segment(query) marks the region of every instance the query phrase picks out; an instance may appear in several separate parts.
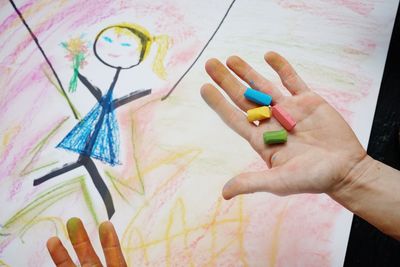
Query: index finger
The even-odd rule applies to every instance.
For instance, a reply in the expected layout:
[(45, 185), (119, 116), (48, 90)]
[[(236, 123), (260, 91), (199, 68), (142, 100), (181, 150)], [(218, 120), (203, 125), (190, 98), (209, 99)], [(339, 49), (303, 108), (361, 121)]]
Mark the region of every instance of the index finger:
[(99, 233), (100, 239), (105, 257), (107, 266), (109, 267), (116, 266), (127, 266), (121, 249), (119, 240), (116, 232), (111, 222), (107, 221), (101, 224), (99, 228)]
[(71, 243), (77, 255), (81, 265), (98, 266), (102, 266), (101, 262), (94, 250), (87, 233), (83, 225), (82, 221), (78, 218), (70, 218), (67, 223), (67, 228)]

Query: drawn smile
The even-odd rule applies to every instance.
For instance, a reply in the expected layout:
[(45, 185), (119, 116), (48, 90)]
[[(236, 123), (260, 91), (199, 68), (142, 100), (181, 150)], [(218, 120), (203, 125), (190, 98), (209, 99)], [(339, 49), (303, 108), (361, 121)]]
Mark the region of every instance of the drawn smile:
[(107, 54), (111, 57), (116, 58), (120, 57), (120, 55), (118, 55), (109, 53)]

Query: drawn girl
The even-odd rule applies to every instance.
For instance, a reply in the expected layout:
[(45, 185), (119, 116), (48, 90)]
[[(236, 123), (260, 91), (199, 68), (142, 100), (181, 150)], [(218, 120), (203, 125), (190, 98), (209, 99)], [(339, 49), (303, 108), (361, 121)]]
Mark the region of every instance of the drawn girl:
[(111, 68), (115, 69), (115, 74), (110, 86), (103, 96), (101, 90), (90, 83), (87, 78), (79, 73), (77, 75), (80, 81), (92, 94), (98, 102), (88, 113), (64, 138), (56, 147), (61, 148), (80, 154), (77, 161), (65, 165), (34, 181), (34, 187), (52, 178), (82, 166), (87, 170), (94, 184), (101, 196), (107, 209), (108, 216), (110, 219), (115, 212), (111, 195), (92, 159), (96, 159), (112, 166), (120, 164), (119, 155), (119, 128), (115, 113), (115, 109), (130, 102), (150, 94), (152, 89), (137, 90), (121, 98), (113, 99), (113, 93), (121, 70), (129, 69), (138, 65), (147, 57), (154, 42), (159, 46), (153, 65), (153, 71), (161, 78), (165, 78), (166, 72), (163, 63), (166, 53), (170, 45), (170, 38), (164, 35), (154, 37), (145, 29), (139, 25), (123, 23), (105, 28), (99, 32), (93, 45), (94, 54), (102, 63)]

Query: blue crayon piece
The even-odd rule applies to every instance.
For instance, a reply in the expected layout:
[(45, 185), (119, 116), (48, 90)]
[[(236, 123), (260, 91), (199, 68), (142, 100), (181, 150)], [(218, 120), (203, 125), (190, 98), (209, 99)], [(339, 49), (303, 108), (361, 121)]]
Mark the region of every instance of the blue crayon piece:
[(255, 90), (251, 88), (247, 88), (244, 94), (244, 97), (250, 101), (262, 105), (267, 106), (271, 104), (272, 98), (271, 96), (262, 92)]

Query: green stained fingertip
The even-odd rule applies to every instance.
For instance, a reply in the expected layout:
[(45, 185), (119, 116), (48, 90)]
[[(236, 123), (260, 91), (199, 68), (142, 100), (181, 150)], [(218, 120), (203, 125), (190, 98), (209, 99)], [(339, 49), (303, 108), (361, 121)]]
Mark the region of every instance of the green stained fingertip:
[(72, 217), (74, 218), (70, 218), (67, 223), (67, 227), (68, 233), (72, 243), (76, 243), (74, 242), (77, 241), (80, 230), (80, 225), (81, 227), (82, 223), (80, 219), (76, 217)]

